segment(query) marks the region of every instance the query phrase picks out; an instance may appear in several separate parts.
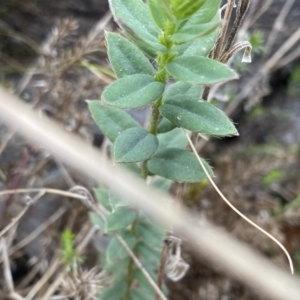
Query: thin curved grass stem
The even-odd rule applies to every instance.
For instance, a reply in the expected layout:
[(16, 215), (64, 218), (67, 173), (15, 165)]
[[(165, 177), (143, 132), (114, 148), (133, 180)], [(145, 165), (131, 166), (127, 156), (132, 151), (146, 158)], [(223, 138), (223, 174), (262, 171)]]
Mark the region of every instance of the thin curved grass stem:
[(284, 246), (274, 237), (249, 219), (244, 215), (236, 208), (231, 204), (219, 189), (209, 174), (199, 156), (188, 134), (185, 129), (183, 129), (184, 133), (186, 136), (192, 150), (197, 158), (198, 161), (200, 165), (204, 171), (210, 182), (214, 188), (227, 205), (240, 216), (247, 222), (264, 234), (276, 243), (284, 252), (288, 260), (290, 268), (292, 274), (294, 274), (294, 268), (292, 260), (288, 252)]

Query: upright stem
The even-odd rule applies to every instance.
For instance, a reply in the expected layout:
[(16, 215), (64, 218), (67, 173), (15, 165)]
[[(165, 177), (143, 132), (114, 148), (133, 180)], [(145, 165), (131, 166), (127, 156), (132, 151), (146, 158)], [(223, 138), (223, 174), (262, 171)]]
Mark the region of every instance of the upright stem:
[[(171, 51), (171, 50), (173, 46), (172, 42), (169, 41), (167, 36), (165, 34), (159, 39), (168, 47), (169, 51), (166, 53), (159, 53), (157, 59), (158, 66), (158, 70), (155, 76), (155, 79), (159, 82), (166, 84), (168, 80), (168, 74), (166, 70), (166, 65), (171, 61), (174, 56)], [(150, 133), (154, 135), (157, 135), (157, 131), (159, 120), (160, 115), (159, 108), (162, 104), (162, 96), (152, 104), (152, 110), (150, 119), (149, 132)], [(142, 169), (141, 173), (143, 178), (146, 179), (148, 175), (149, 172), (147, 166), (147, 161), (144, 161), (142, 165)]]
[(162, 97), (160, 97), (152, 106), (152, 110), (150, 124), (149, 132), (152, 134), (156, 135), (157, 134), (157, 130), (160, 113), (159, 110), (160, 105), (161, 107), (162, 101)]
[[(159, 82), (166, 84), (168, 80), (168, 74), (166, 70), (166, 66), (171, 60), (175, 58), (175, 56), (172, 52), (173, 42), (169, 40), (167, 33), (165, 32), (160, 38), (161, 43), (165, 45), (169, 50), (167, 53), (159, 53), (157, 58), (158, 70), (154, 78)], [(159, 108), (162, 104), (162, 96), (152, 104), (152, 110), (150, 119), (149, 132), (154, 135), (157, 135), (157, 131), (159, 120), (160, 115)], [(158, 285), (160, 289), (163, 281), (164, 272), (164, 268), (167, 254), (167, 247), (164, 243), (162, 250), (159, 268), (158, 277)], [(149, 172), (147, 166), (147, 160), (142, 163), (142, 176), (145, 180), (147, 177)], [(159, 296), (157, 293), (155, 298), (159, 300)], [(170, 31), (174, 30), (174, 28), (170, 28)]]

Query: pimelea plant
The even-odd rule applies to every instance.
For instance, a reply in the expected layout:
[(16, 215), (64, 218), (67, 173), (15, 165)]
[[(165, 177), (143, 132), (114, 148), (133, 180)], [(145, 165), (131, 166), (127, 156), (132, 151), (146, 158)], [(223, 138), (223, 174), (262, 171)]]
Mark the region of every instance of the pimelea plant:
[[(101, 100), (88, 101), (89, 108), (95, 121), (105, 135), (112, 143), (111, 154), (115, 163), (127, 165), (145, 179), (154, 178), (150, 183), (168, 192), (171, 182), (189, 183), (202, 181), (212, 174), (212, 170), (204, 160), (199, 161), (195, 155), (187, 149), (187, 140), (182, 128), (193, 133), (194, 137), (200, 134), (222, 137), (227, 136), (238, 135), (236, 128), (226, 115), (213, 105), (206, 101), (210, 85), (238, 78), (236, 73), (225, 64), (236, 51), (246, 47), (246, 55), (243, 60), (249, 60), (249, 43), (241, 43), (231, 46), (249, 2), (241, 0), (238, 5), (236, 21), (225, 45), (224, 40), (228, 23), (228, 14), (231, 13), (235, 1), (228, 1), (225, 13), (225, 25), (220, 26), (220, 0), (148, 0), (146, 4), (140, 0), (108, 0), (115, 20), (121, 28), (121, 34), (111, 33), (106, 34), (108, 57), (117, 79), (104, 90)], [(93, 221), (100, 226), (111, 238), (103, 259), (104, 270), (110, 275), (111, 281), (101, 295), (101, 299), (154, 299), (155, 291), (134, 262), (128, 248), (138, 259), (155, 282), (158, 269), (164, 269), (160, 262), (160, 256), (165, 232), (152, 223), (143, 213), (128, 206), (119, 195), (113, 194), (105, 188), (96, 189), (96, 197), (106, 210), (106, 221), (104, 222), (93, 215)], [(137, 109), (151, 104), (151, 114), (148, 128), (142, 128), (125, 110)], [(171, 252), (166, 261), (180, 262), (180, 267), (185, 271), (188, 267), (180, 258), (179, 243), (171, 239)], [(185, 272), (178, 273), (169, 263), (165, 270), (173, 280), (179, 280)], [(128, 250), (122, 245), (121, 240), (127, 243)]]

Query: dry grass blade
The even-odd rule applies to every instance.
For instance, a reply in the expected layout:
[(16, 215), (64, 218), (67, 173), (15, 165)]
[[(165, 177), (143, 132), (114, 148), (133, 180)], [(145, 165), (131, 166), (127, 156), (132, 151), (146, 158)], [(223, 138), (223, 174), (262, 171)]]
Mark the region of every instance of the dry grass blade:
[(25, 104), (0, 88), (0, 116), (8, 125), (17, 127), (22, 134), (50, 151), (64, 162), (76, 168), (86, 175), (95, 178), (107, 186), (113, 191), (124, 196), (131, 204), (142, 209), (162, 224), (172, 226), (180, 235), (184, 235), (195, 251), (213, 265), (217, 261), (219, 266), (235, 278), (253, 288), (266, 297), (276, 300), (283, 300), (300, 299), (300, 280), (285, 272), (235, 239), (224, 231), (215, 227), (203, 220), (191, 226), (190, 221), (195, 217), (184, 209), (176, 215), (174, 209), (166, 206), (160, 201), (153, 201), (157, 199), (165, 199), (165, 195), (146, 186), (133, 175), (111, 164), (95, 149), (85, 144), (77, 137), (63, 130), (55, 123), (45, 118), (41, 118)]
[(274, 71), (288, 65), (290, 63), (296, 59), (300, 56), (300, 47), (297, 47), (296, 49), (287, 55), (278, 62), (273, 68)]
[(65, 213), (66, 209), (65, 207), (62, 207), (56, 211), (51, 217), (39, 226), (31, 233), (18, 243), (10, 248), (9, 253), (10, 257), (12, 255), (24, 247), (36, 238), (45, 230), (52, 224), (55, 222)]
[(49, 269), (43, 275), (39, 281), (31, 288), (30, 292), (26, 295), (26, 299), (29, 300), (35, 299), (35, 297), (37, 294), (50, 279), (55, 273), (57, 274), (62, 271), (61, 263), (60, 254), (56, 254), (51, 261)]
[(199, 163), (199, 164), (205, 173), (208, 178), (210, 182), (213, 186), (214, 188), (220, 196), (232, 210), (233, 210), (241, 217), (247, 222), (275, 242), (284, 252), (288, 260), (292, 274), (294, 274), (294, 268), (292, 260), (289, 254), (284, 246), (275, 238), (248, 218), (243, 214), (234, 206), (230, 203), (230, 202), (223, 194), (212, 179), (200, 158), (189, 136), (186, 131), (187, 130), (183, 130), (192, 149)]
[(247, 25), (250, 27), (267, 11), (270, 7), (273, 4), (274, 0), (266, 0), (268, 1), (264, 1), (263, 6), (257, 10), (257, 12), (252, 16), (249, 24)]
[(2, 252), (2, 256), (4, 272), (4, 276), (8, 291), (9, 291), (9, 296), (11, 299), (18, 300), (26, 300), (14, 291), (14, 285), (11, 271), (10, 266), (7, 249), (7, 246), (4, 238), (3, 238), (1, 239), (0, 240), (0, 249)]
[(269, 34), (268, 38), (264, 51), (264, 57), (268, 57), (271, 50), (278, 36), (279, 31), (282, 30), (283, 25), (286, 18), (295, 1), (296, 0), (287, 0), (280, 11), (279, 15), (278, 16), (275, 21), (274, 26), (273, 24), (272, 30)]
[(30, 189), (21, 189), (7, 190), (0, 192), (0, 197), (5, 196), (3, 195), (18, 194), (23, 194), (41, 192), (47, 193), (60, 195), (63, 196), (77, 199), (82, 200), (86, 199), (86, 196), (84, 196), (74, 193), (66, 191), (56, 189), (46, 188), (34, 188)]
[(293, 33), (273, 55), (266, 63), (261, 71), (261, 72), (265, 74), (273, 68), (274, 68), (278, 61), (300, 40), (300, 28), (298, 28), (298, 30)]
[(28, 202), (25, 208), (13, 219), (12, 220), (0, 233), (0, 238), (6, 233), (14, 226), (16, 225), (25, 214), (30, 207), (32, 205), (39, 199), (44, 195), (44, 191), (40, 191), (38, 195), (33, 199), (30, 200), (30, 202)]

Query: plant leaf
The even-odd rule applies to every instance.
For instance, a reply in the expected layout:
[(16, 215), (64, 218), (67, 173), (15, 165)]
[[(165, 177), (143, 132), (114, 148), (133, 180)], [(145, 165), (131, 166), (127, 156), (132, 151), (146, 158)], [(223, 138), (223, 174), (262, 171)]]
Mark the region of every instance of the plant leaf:
[[(183, 182), (198, 182), (202, 180), (207, 178), (198, 161), (194, 154), (188, 151), (177, 148), (168, 148), (164, 150), (159, 152), (150, 159), (147, 164), (149, 171), (154, 174), (170, 179), (174, 181)], [(212, 175), (212, 171), (206, 162), (202, 159), (208, 172)]]
[[(165, 24), (166, 20), (164, 15), (161, 10), (157, 7), (158, 1), (156, 0), (149, 0), (147, 1), (149, 8), (150, 12), (153, 19), (159, 28), (163, 29), (165, 28)], [(166, 3), (163, 1), (159, 0), (160, 3)]]
[(158, 51), (167, 52), (167, 48), (159, 43), (158, 38), (160, 34), (160, 30), (153, 21), (148, 8), (141, 0), (109, 0), (110, 7), (116, 21), (120, 26), (124, 30), (130, 34), (130, 35), (142, 40)]
[(113, 142), (117, 137), (119, 133), (126, 129), (134, 127), (139, 127), (139, 124), (128, 114), (124, 111), (113, 107), (102, 105), (99, 100), (94, 100), (92, 101), (88, 101), (88, 106), (93, 118), (98, 126), (108, 139), (109, 139)]
[(123, 279), (125, 278), (121, 278), (110, 287), (104, 290), (105, 291), (101, 293), (101, 300), (121, 300), (125, 294), (128, 286), (127, 287), (127, 282)]
[[(141, 295), (142, 297), (138, 299), (140, 300), (145, 299), (149, 299), (149, 298), (150, 295), (152, 295), (152, 298), (150, 298), (152, 300), (154, 299), (155, 293), (155, 292), (153, 288), (149, 282), (145, 277), (141, 271), (142, 270), (140, 270), (136, 268), (134, 272), (134, 277), (137, 281), (139, 283), (139, 287), (144, 291), (144, 297)], [(147, 271), (151, 278), (155, 281), (156, 277), (156, 273), (155, 272), (153, 269), (147, 269)], [(159, 252), (158, 255), (159, 256), (160, 256)], [(145, 296), (146, 294), (147, 296), (146, 298)]]
[(195, 25), (198, 25), (210, 22), (213, 18), (215, 19), (217, 15), (218, 20), (219, 18), (218, 9), (220, 8), (221, 0), (209, 0), (204, 3), (200, 10), (199, 10), (189, 18), (187, 20), (182, 27), (191, 27)]
[(144, 41), (139, 38), (132, 35), (127, 32), (126, 34), (129, 39), (143, 52), (149, 57), (155, 59), (157, 56), (158, 50), (157, 50), (148, 43)]
[[(181, 56), (207, 56), (214, 45), (218, 36), (218, 27), (214, 30), (206, 35), (186, 43), (179, 45), (175, 46), (174, 51), (178, 52), (178, 57)], [(185, 30), (185, 27), (190, 28), (195, 25), (196, 27), (199, 23), (193, 24), (189, 23), (189, 21), (187, 21), (185, 26), (182, 27), (182, 30)], [(218, 13), (211, 21), (214, 22), (219, 22), (220, 20)]]
[(185, 99), (188, 99), (198, 101), (200, 98), (203, 90), (201, 86), (197, 85), (193, 85), (179, 81), (174, 84), (164, 92), (163, 97), (163, 101), (167, 101), (174, 98), (185, 97)]
[(167, 72), (171, 75), (176, 79), (187, 83), (194, 84), (201, 84), (208, 85), (233, 79), (235, 79), (238, 77), (235, 72), (225, 65), (209, 58), (193, 56), (182, 56), (175, 59), (175, 60), (167, 65)]
[(135, 220), (137, 215), (135, 211), (130, 207), (118, 207), (114, 212), (107, 217), (106, 230), (108, 232), (117, 231), (121, 229), (123, 229), (130, 225)]
[[(126, 252), (120, 255), (122, 257), (123, 255), (123, 258), (119, 259), (115, 259), (108, 261), (107, 258), (107, 254), (108, 246), (111, 244), (106, 245), (106, 249), (102, 252), (106, 255), (105, 259), (107, 260), (103, 262), (101, 262), (103, 270), (113, 275), (114, 280), (118, 280), (122, 275), (124, 279), (124, 273), (125, 275), (131, 259), (128, 253), (122, 245), (121, 243), (117, 243), (116, 245), (116, 249), (121, 250), (122, 247)], [(111, 241), (113, 237), (109, 240)], [(135, 241), (134, 244), (132, 245), (135, 245)], [(114, 253), (111, 254), (114, 255)]]
[(143, 74), (137, 74), (124, 77), (114, 82), (104, 91), (103, 96), (104, 100), (110, 105), (115, 106), (126, 109), (127, 108), (137, 108), (145, 106), (153, 102), (159, 98), (162, 94), (164, 90), (165, 86), (161, 83), (156, 81), (152, 76)]
[(221, 0), (210, 0), (205, 2), (203, 6), (194, 14), (189, 18), (186, 21), (180, 29), (184, 27), (191, 27), (197, 25), (204, 24), (216, 19), (216, 18), (220, 19), (218, 11), (220, 7), (221, 3)]
[(163, 243), (163, 239), (165, 235), (165, 231), (156, 227), (155, 228), (151, 222), (139, 222), (136, 226), (136, 231), (140, 237), (141, 241), (147, 245), (151, 248), (153, 248), (160, 252)]
[[(103, 232), (105, 232), (105, 228), (106, 224), (104, 220), (97, 214), (93, 212), (90, 212), (89, 215), (91, 222), (95, 225), (99, 226), (100, 230)], [(103, 250), (102, 248), (101, 250)]]
[(109, 194), (109, 202), (113, 212), (114, 211), (118, 208), (121, 207), (130, 207), (126, 202), (121, 196), (115, 194), (114, 192), (110, 191)]
[(196, 39), (174, 47), (174, 51), (178, 52), (178, 57), (185, 56), (207, 56), (214, 45), (216, 41), (217, 37), (217, 30), (213, 31), (209, 34)]
[(173, 122), (177, 127), (181, 127), (192, 131), (210, 135), (219, 136), (238, 135), (236, 128), (233, 124), (224, 113), (213, 105), (207, 102), (202, 100), (196, 101), (191, 100), (182, 98), (174, 99), (170, 101), (166, 102), (159, 108), (162, 115), (166, 118)]
[(144, 286), (139, 286), (138, 288), (133, 291), (132, 292), (130, 298), (131, 296), (131, 300), (153, 300), (155, 296), (155, 293), (152, 286), (151, 289), (147, 288), (142, 287)]
[(210, 34), (211, 33), (217, 29), (219, 25), (219, 22), (211, 22), (209, 23), (205, 23), (205, 24), (190, 26), (192, 27), (185, 26), (181, 29), (171, 36), (172, 41), (173, 41), (178, 44), (182, 44)]
[[(115, 235), (111, 239), (107, 248), (106, 257), (106, 261), (108, 265), (113, 264), (125, 258), (130, 255), (119, 241)], [(127, 231), (122, 231), (118, 234), (122, 237), (129, 247), (131, 250), (135, 246), (137, 241), (135, 237), (130, 231), (126, 230)]]
[(100, 202), (102, 206), (110, 212), (112, 211), (112, 208), (109, 199), (109, 191), (105, 188), (98, 188), (94, 190), (94, 192), (95, 196), (98, 202)]
[(188, 18), (194, 14), (203, 6), (205, 2), (208, 2), (205, 0), (171, 0), (169, 1), (172, 7), (173, 13), (179, 20), (184, 20)]
[(185, 149), (187, 144), (187, 140), (185, 135), (182, 130), (183, 129), (177, 128), (173, 129), (173, 130), (163, 134), (160, 134), (157, 136), (159, 141), (159, 146), (157, 152), (163, 150), (167, 148), (176, 148)]
[[(127, 252), (122, 255), (125, 255), (124, 258), (118, 259), (119, 260), (108, 261), (104, 261), (103, 268), (106, 272), (112, 274), (112, 276), (114, 279), (114, 280), (118, 281), (119, 277), (120, 279), (122, 276), (124, 281), (124, 276), (126, 276), (126, 272), (131, 260), (130, 256), (128, 256), (128, 253), (123, 246), (122, 246), (120, 242), (117, 246), (121, 247)], [(105, 252), (105, 255), (108, 253), (106, 252), (108, 248), (106, 244), (106, 246)], [(107, 255), (106, 258), (107, 260)]]
[(112, 65), (113, 69), (119, 79), (125, 76), (137, 74), (146, 74), (154, 76), (155, 75), (155, 71), (151, 64), (145, 55), (134, 45), (126, 39), (117, 34), (113, 33), (107, 33), (106, 37), (107, 45), (109, 60)]
[(168, 179), (160, 177), (159, 178), (155, 178), (151, 183), (151, 187), (152, 186), (166, 193), (169, 191), (172, 184), (172, 181)]
[(143, 161), (147, 159), (153, 155), (156, 151), (158, 147), (158, 140), (156, 136), (150, 133), (146, 130), (141, 128), (131, 128), (124, 131), (119, 135), (115, 141), (113, 148), (113, 154), (115, 162), (136, 162)]
[(175, 124), (174, 124), (167, 119), (163, 117), (162, 118), (158, 125), (157, 132), (158, 134), (163, 133), (165, 133), (170, 131), (176, 127)]
[(157, 249), (147, 246), (145, 243), (141, 242), (140, 241), (136, 247), (137, 254), (138, 252), (143, 258), (149, 262), (154, 265), (159, 265), (160, 257), (160, 250), (162, 249)]

